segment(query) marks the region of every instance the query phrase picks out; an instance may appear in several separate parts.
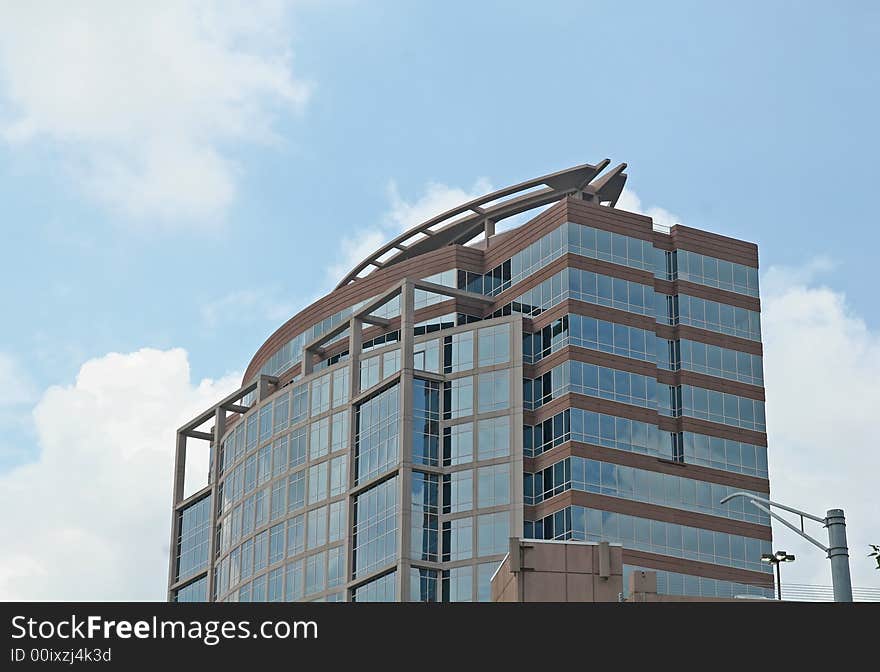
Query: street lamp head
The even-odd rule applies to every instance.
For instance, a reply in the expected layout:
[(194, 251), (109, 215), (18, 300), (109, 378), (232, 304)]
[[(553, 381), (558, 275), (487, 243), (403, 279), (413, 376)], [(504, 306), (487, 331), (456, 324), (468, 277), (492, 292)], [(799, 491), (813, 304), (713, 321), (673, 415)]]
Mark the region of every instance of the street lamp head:
[(784, 561), (787, 556), (788, 555), (786, 551), (777, 551), (775, 554), (776, 558), (781, 561)]
[(772, 554), (767, 553), (763, 553), (761, 557), (761, 561), (763, 562), (770, 563), (775, 563), (776, 561), (776, 556)]

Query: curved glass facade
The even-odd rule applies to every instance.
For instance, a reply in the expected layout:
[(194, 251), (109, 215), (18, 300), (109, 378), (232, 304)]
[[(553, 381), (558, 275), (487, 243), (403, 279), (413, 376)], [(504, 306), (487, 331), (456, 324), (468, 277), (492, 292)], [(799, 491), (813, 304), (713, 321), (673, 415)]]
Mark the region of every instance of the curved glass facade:
[[(519, 523), (511, 519), (512, 493), (521, 487), (510, 464), (522, 450), (511, 446), (512, 409), (514, 333), (509, 320), (494, 325), (450, 328), (450, 336), (420, 335), (413, 348), (429, 355), (418, 359), (419, 370), (448, 378), (448, 382), (412, 377), (414, 423), (409, 434), (403, 436), (400, 344), (396, 339), (383, 346), (367, 345), (368, 355), (358, 361), (359, 396), (351, 399), (351, 361), (334, 364), (292, 384), (254, 405), (226, 434), (220, 446), (214, 599), (227, 601), (334, 600), (351, 584), (349, 599), (363, 601), (399, 596), (397, 564), (401, 558), (403, 525), (408, 523), (407, 556), (413, 563), (441, 561), (442, 528), (470, 529), (474, 539), (461, 539), (454, 553), (456, 564), (504, 555), (510, 528)], [(441, 469), (441, 436), (463, 437), (466, 428), (472, 438), (469, 459), (450, 462), (447, 474), (408, 471), (411, 493), (402, 498), (401, 449), (408, 448), (407, 461)], [(443, 484), (461, 484), (466, 474), (475, 492), (462, 498), (468, 507), (448, 502), (441, 513)], [(438, 597), (443, 574), (433, 570), (433, 579), (425, 578), (425, 595)], [(429, 572), (412, 564), (412, 571)], [(480, 593), (475, 585), (468, 595)]]

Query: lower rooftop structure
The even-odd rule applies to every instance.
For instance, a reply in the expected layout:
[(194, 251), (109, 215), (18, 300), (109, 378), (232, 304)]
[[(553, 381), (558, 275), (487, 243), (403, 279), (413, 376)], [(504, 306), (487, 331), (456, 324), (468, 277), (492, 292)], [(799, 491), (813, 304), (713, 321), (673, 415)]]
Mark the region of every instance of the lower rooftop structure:
[(492, 602), (627, 602), (634, 603), (665, 602), (766, 600), (770, 599), (752, 585), (715, 585), (716, 591), (705, 590), (701, 596), (693, 596), (697, 591), (670, 585), (668, 573), (624, 566), (622, 545), (605, 542), (593, 542), (526, 540), (511, 538), (509, 550), (491, 580)]

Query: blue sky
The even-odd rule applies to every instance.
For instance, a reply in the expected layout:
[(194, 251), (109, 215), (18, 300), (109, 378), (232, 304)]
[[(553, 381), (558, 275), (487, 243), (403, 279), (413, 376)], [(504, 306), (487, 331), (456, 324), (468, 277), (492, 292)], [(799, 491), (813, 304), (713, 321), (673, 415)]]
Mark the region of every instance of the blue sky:
[[(414, 3), (339, 0), (237, 8), (199, 1), (123, 11), (111, 5), (59, 12), (0, 3), (0, 225), (2, 229), (3, 335), (0, 339), (0, 381), (21, 391), (0, 397), (0, 467), (10, 478), (46, 458), (51, 391), (74, 393), (85, 362), (146, 349), (185, 351), (188, 403), (211, 401), (198, 382), (241, 372), (258, 346), (281, 322), (329, 288), (358, 252), (439, 205), (481, 190), (606, 157), (628, 163), (629, 184), (644, 210), (661, 207), (675, 221), (759, 243), (762, 267), (781, 304), (768, 323), (782, 325), (768, 338), (768, 415), (773, 433), (770, 348), (789, 354), (820, 324), (803, 357), (776, 373), (779, 441), (796, 447), (809, 438), (797, 415), (822, 399), (795, 402), (781, 392), (833, 342), (858, 375), (880, 369), (880, 309), (868, 273), (880, 243), (874, 199), (878, 154), (880, 9), (875, 3), (763, 2), (477, 2)], [(842, 396), (860, 388), (843, 374), (837, 381)], [(821, 462), (805, 462), (808, 477), (821, 470)], [(866, 438), (858, 428), (848, 446)]]

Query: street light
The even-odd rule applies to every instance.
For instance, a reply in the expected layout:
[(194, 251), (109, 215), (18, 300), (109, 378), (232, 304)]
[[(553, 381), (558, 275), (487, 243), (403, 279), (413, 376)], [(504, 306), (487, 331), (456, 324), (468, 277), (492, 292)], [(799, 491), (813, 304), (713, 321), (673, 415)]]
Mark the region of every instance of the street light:
[[(744, 497), (753, 505), (826, 552), (831, 565), (833, 593), (835, 602), (853, 602), (844, 510), (840, 509), (831, 509), (826, 512), (826, 517), (822, 518), (755, 495), (747, 492), (735, 492), (721, 499), (719, 503), (723, 504), (736, 497)], [(828, 531), (829, 544), (827, 547), (804, 532), (804, 518), (823, 524)], [(800, 517), (800, 529), (770, 509), (771, 506), (796, 514)]]
[(778, 551), (774, 554), (762, 554), (761, 560), (774, 565), (776, 574), (777, 599), (781, 601), (782, 599), (781, 582), (780, 565), (785, 562), (790, 562), (795, 560), (795, 556), (783, 551)]

